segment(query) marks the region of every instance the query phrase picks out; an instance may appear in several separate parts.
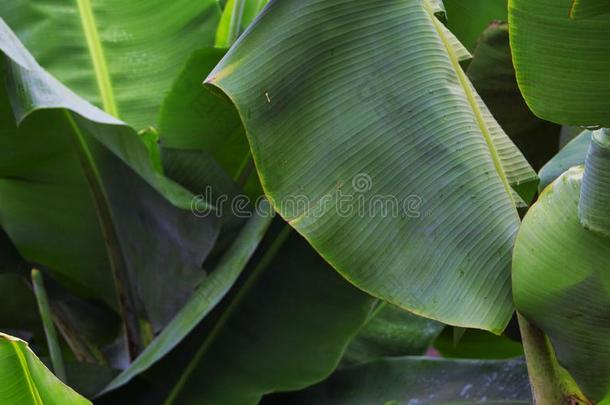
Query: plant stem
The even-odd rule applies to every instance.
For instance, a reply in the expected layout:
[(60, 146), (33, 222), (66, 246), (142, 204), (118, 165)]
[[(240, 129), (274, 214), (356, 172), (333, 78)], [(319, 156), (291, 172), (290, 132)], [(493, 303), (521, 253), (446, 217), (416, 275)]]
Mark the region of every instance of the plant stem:
[(592, 403), (582, 393), (576, 384), (558, 362), (551, 344), (547, 336), (539, 329), (527, 321), (522, 315), (518, 313), (518, 319), (524, 348), (534, 401), (536, 405), (583, 405)]
[(40, 271), (36, 269), (32, 269), (31, 275), (34, 292), (37, 302), (45, 333), (54, 373), (61, 380), (65, 383), (67, 383), (67, 379), (65, 369), (54, 323), (53, 323), (51, 311), (47, 294), (45, 289), (42, 275)]
[(188, 381), (195, 369), (225, 325), (252, 287), (256, 284), (260, 277), (276, 255), (290, 234), (292, 229), (287, 223), (275, 239), (260, 261), (250, 274), (242, 287), (212, 329), (210, 333), (187, 366), (163, 405), (171, 405), (175, 403), (184, 386)]

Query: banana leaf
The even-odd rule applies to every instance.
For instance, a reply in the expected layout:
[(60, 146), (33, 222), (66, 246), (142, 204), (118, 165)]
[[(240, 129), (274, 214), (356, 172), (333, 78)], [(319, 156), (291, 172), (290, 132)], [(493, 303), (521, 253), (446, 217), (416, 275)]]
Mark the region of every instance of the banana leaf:
[(610, 4), (605, 0), (574, 0), (570, 12), (570, 17), (574, 19), (578, 19), (594, 17), (599, 15), (604, 14), (610, 13)]
[(80, 0), (67, 3), (62, 0), (51, 0), (42, 5), (35, 0), (20, 1), (3, 1), (0, 5), (0, 15), (13, 30), (42, 66), (69, 88), (90, 102), (139, 129), (155, 124), (160, 104), (179, 70), (194, 50), (206, 45), (213, 45), (216, 27), (220, 18), (220, 9), (216, 0), (191, 1), (187, 0), (106, 0), (102, 1)]
[(288, 232), (286, 227), (279, 235), (254, 269), (250, 270), (245, 281), (231, 299), (225, 310), (194, 354), (189, 356), (190, 360), (165, 404), (257, 404), (263, 395), (273, 392), (302, 389), (329, 376), (337, 366), (347, 345), (368, 318), (376, 300), (359, 291), (337, 275), (299, 235)]
[(512, 314), (509, 272), (511, 251), (519, 220), (516, 209), (519, 198), (513, 190), (538, 178), (477, 95), (458, 62), (469, 54), (435, 16), (437, 10), (432, 3), (414, 0), (354, 1), (271, 1), (263, 13), (231, 49), (207, 79), (207, 83), (221, 89), (233, 101), (243, 121), (263, 188), (278, 212), (313, 245), (316, 250), (346, 278), (360, 288), (401, 308), (449, 324), (502, 332)]
[(388, 405), (461, 405), (472, 404), (523, 405), (532, 403), (531, 395), (525, 363), (522, 359), (505, 361), (463, 360), (406, 357), (402, 358), (384, 359), (338, 371), (326, 381), (300, 392), (270, 397), (262, 405), (287, 404), (303, 405), (308, 404), (324, 405), (328, 404), (357, 405), (383, 404)]
[[(483, 32), (473, 53), (473, 59), (467, 69), (467, 73), (477, 91), (481, 96), (493, 115), (504, 130), (523, 153), (535, 170), (539, 170), (545, 164), (559, 151), (560, 126), (537, 118), (528, 108), (518, 87), (510, 48), (508, 23), (492, 22)], [(525, 197), (533, 197), (536, 191), (533, 187), (529, 190), (530, 194)], [(531, 202), (531, 198), (524, 198), (527, 203)]]
[(608, 355), (610, 348), (608, 315), (610, 311), (610, 276), (607, 271), (610, 265), (609, 236), (582, 227), (579, 217), (579, 203), (583, 181), (583, 166), (578, 166), (569, 170), (548, 186), (525, 218), (517, 240), (514, 256), (513, 283), (515, 303), (519, 311), (532, 323), (544, 331), (549, 337), (561, 365), (571, 374), (587, 397), (596, 402), (609, 397), (610, 389), (610, 359)]
[(0, 403), (7, 404), (32, 405), (69, 405), (92, 404), (87, 400), (79, 395), (55, 377), (35, 355), (24, 341), (5, 334), (0, 333), (0, 379), (2, 383), (0, 387)]
[(371, 317), (351, 341), (342, 360), (342, 366), (364, 363), (386, 357), (400, 357), (410, 355), (423, 355), (444, 328), (443, 324), (432, 320), (420, 317), (388, 304), (381, 303), (375, 310)]
[[(131, 128), (81, 99), (61, 84), (40, 67), (1, 19), (0, 21), (0, 47), (5, 68), (2, 72), (3, 93), (0, 98), (0, 114), (3, 124), (0, 134), (0, 148), (9, 152), (0, 156), (0, 223), (23, 257), (46, 267), (61, 282), (80, 295), (99, 299), (116, 308), (117, 304), (124, 318), (139, 316), (152, 322), (156, 331), (169, 321), (205, 276), (201, 266), (212, 247), (218, 231), (217, 221), (212, 214), (204, 219), (191, 214), (192, 194), (155, 171), (144, 143)], [(126, 320), (134, 328), (135, 320)]]
[[(573, 20), (569, 16), (575, 1), (569, 0), (509, 0), (509, 17), (511, 44), (519, 86), (531, 110), (539, 117), (560, 124), (578, 126), (610, 126), (610, 52), (608, 52), (608, 39), (610, 35), (610, 15), (606, 14), (583, 19)], [(592, 2), (584, 0), (581, 4)]]
[(539, 174), (540, 182), (539, 191), (541, 192), (562, 174), (572, 167), (579, 166), (584, 164), (587, 152), (591, 141), (592, 131), (588, 130), (584, 130), (575, 138), (571, 141), (554, 157), (542, 168)]

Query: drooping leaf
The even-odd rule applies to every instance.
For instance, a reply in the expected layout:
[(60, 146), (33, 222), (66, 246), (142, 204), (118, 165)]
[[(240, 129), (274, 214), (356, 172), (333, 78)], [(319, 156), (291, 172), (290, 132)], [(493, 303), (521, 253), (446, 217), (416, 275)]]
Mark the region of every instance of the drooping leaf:
[(443, 0), (447, 14), (447, 24), (449, 28), (464, 44), (469, 50), (474, 51), (476, 47), (478, 39), (481, 33), (488, 25), (494, 21), (507, 19), (507, 0)]
[[(300, 389), (326, 378), (335, 369), (348, 343), (367, 319), (375, 300), (356, 289), (331, 270), (301, 237), (295, 234), (289, 235), (284, 231), (269, 249), (272, 255), (277, 248), (277, 255), (269, 264), (264, 257), (252, 273), (195, 356), (167, 403), (184, 404), (256, 404), (264, 394), (273, 392)], [(281, 246), (282, 240), (287, 237), (287, 241)]]
[(187, 0), (140, 0), (136, 1), (110, 0), (99, 1), (79, 0), (67, 3), (62, 0), (49, 1), (42, 7), (34, 0), (20, 1), (3, 1), (0, 5), (0, 15), (16, 33), (44, 68), (75, 92), (112, 115), (126, 121), (138, 129), (155, 124), (159, 106), (180, 68), (194, 49), (213, 44), (216, 26), (220, 17), (220, 10), (216, 0), (191, 1)]
[(517, 239), (514, 256), (513, 275), (513, 284), (515, 303), (519, 311), (532, 323), (544, 331), (551, 340), (560, 363), (574, 378), (585, 394), (593, 401), (600, 401), (610, 393), (610, 339), (610, 275), (607, 270), (610, 266), (610, 237), (586, 229), (580, 224), (578, 207), (584, 168), (576, 167), (569, 170), (548, 186), (525, 218)]
[(565, 125), (586, 126), (596, 125), (610, 126), (610, 52), (608, 52), (608, 39), (610, 35), (610, 14), (579, 20), (572, 20), (569, 15), (573, 0), (511, 0), (509, 6), (509, 16), (511, 44), (519, 86), (529, 106), (535, 114), (544, 119)]
[(443, 329), (444, 325), (438, 322), (417, 316), (388, 304), (381, 304), (381, 306), (368, 321), (350, 343), (342, 360), (342, 364), (359, 364), (385, 357), (395, 357), (411, 355), (423, 355)]
[(126, 125), (85, 102), (54, 79), (37, 64), (4, 23), (0, 19), (0, 47), (5, 68), (1, 73), (3, 86), (0, 96), (0, 113), (3, 125), (0, 131), (0, 148), (11, 152), (0, 156), (0, 222), (25, 259), (44, 265), (60, 280), (83, 295), (99, 298), (115, 306), (115, 288), (112, 274), (122, 274), (119, 297), (131, 295), (142, 303), (142, 315), (149, 318), (157, 329), (167, 322), (182, 305), (205, 274), (199, 267), (213, 245), (217, 230), (217, 222), (212, 216), (197, 218), (190, 211), (192, 195), (154, 170), (146, 148), (136, 133)]
[(606, 0), (574, 0), (570, 12), (570, 17), (574, 19), (584, 19), (610, 13), (610, 3)]
[(586, 130), (580, 133), (576, 138), (571, 141), (552, 159), (540, 170), (540, 183), (539, 190), (541, 192), (557, 178), (571, 167), (578, 166), (584, 164), (586, 156), (591, 141), (592, 131)]
[(232, 246), (225, 253), (223, 258), (205, 282), (194, 293), (190, 299), (160, 334), (132, 364), (105, 387), (102, 393), (111, 391), (127, 383), (137, 375), (150, 367), (177, 345), (207, 315), (226, 294), (233, 285), (256, 249), (271, 221), (272, 217), (268, 216), (255, 215), (244, 227)]
[(459, 64), (460, 58), (429, 3), (415, 0), (353, 1), (288, 0), (271, 2), (261, 17), (235, 45), (206, 81), (224, 91), (234, 102), (243, 120), (265, 192), (281, 215), (309, 241), (339, 272), (360, 288), (407, 310), (450, 324), (502, 331), (512, 313), (509, 283), (509, 265), (514, 235), (519, 224), (510, 184), (521, 184), (537, 177), (479, 99)]
[[(523, 153), (534, 169), (538, 170), (558, 152), (561, 127), (555, 124), (537, 118), (528, 108), (519, 90), (512, 61), (512, 57), (510, 48), (508, 24), (499, 22), (493, 22), (483, 32), (480, 37), (471, 62), (468, 67), (467, 73), (477, 91), (481, 96), (497, 121)], [(526, 185), (531, 188), (521, 194), (528, 204), (536, 191), (536, 185), (534, 181)]]
[(0, 333), (0, 382), (0, 403), (7, 404), (32, 405), (63, 405), (90, 404), (90, 402), (65, 385), (51, 373), (22, 340)]
[(338, 371), (326, 381), (300, 392), (273, 397), (263, 403), (267, 405), (277, 404), (358, 405), (384, 404), (389, 405), (431, 405), (482, 404), (523, 405), (532, 403), (526, 367), (523, 360), (499, 361), (467, 360), (453, 360), (410, 357), (385, 359)]

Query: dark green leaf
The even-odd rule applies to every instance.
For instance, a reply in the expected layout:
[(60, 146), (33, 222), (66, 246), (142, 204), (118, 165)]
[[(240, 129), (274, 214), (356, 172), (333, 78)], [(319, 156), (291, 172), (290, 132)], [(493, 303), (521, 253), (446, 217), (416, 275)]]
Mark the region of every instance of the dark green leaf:
[(274, 404), (359, 405), (461, 405), (472, 404), (523, 405), (532, 403), (526, 367), (523, 360), (501, 361), (450, 360), (411, 357), (386, 359), (338, 371), (329, 379), (304, 391), (281, 396), (264, 403), (268, 405)]
[(182, 305), (205, 274), (200, 267), (213, 245), (218, 230), (215, 218), (197, 218), (190, 212), (192, 195), (154, 170), (145, 146), (133, 130), (77, 97), (39, 67), (0, 19), (0, 45), (5, 63), (2, 75), (3, 88), (0, 97), (0, 114), (3, 124), (0, 134), (0, 148), (13, 152), (0, 157), (0, 215), (3, 227), (25, 258), (49, 268), (58, 279), (84, 295), (100, 298), (111, 305), (115, 305), (115, 293), (111, 268), (132, 286), (122, 294), (134, 296), (143, 303), (140, 314), (149, 318), (157, 329), (167, 322)]
[[(348, 343), (367, 319), (375, 300), (359, 291), (339, 277), (307, 244), (300, 236), (293, 234), (278, 252), (278, 256), (266, 267), (266, 259), (254, 270), (217, 325), (194, 357), (187, 371), (168, 403), (183, 404), (256, 404), (265, 393), (300, 389), (326, 378), (336, 367)], [(276, 243), (270, 249), (271, 253), (280, 246)]]
[(434, 347), (445, 357), (451, 358), (488, 359), (505, 359), (523, 356), (523, 348), (521, 344), (510, 339), (504, 336), (497, 336), (485, 331), (470, 329), (466, 330), (460, 340), (456, 344), (449, 329), (446, 329), (434, 343)]
[(438, 322), (420, 317), (388, 304), (380, 304), (371, 318), (363, 327), (350, 343), (342, 360), (343, 364), (357, 364), (379, 359), (383, 357), (394, 357), (410, 355), (423, 355), (445, 326)]
[(256, 215), (246, 224), (232, 246), (228, 249), (216, 268), (211, 274), (194, 293), (190, 299), (161, 333), (132, 364), (108, 385), (103, 392), (108, 392), (125, 384), (137, 375), (150, 367), (177, 345), (216, 305), (227, 293), (239, 276), (257, 247), (273, 217)]
[(443, 0), (446, 9), (449, 29), (460, 39), (469, 50), (473, 51), (476, 47), (479, 36), (484, 29), (491, 23), (496, 20), (507, 20), (507, 0)]

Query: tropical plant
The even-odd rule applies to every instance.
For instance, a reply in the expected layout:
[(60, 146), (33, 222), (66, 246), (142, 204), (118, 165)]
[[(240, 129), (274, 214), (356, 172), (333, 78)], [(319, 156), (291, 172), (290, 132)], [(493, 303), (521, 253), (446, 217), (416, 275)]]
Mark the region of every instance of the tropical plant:
[[(610, 165), (610, 127), (610, 7), (606, 0), (471, 0), (203, 0), (199, 1), (79, 0), (75, 2), (24, 0), (0, 2), (0, 331), (0, 403), (284, 404), (288, 403), (385, 404), (503, 403), (572, 404), (610, 403), (609, 317)], [(560, 150), (560, 134), (572, 140)]]

